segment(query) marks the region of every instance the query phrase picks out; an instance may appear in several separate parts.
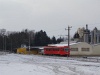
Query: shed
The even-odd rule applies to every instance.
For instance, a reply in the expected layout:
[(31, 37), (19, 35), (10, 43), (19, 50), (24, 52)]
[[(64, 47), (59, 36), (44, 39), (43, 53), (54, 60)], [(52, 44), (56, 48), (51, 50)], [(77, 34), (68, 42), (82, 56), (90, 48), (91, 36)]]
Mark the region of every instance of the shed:
[(92, 45), (93, 47), (93, 55), (100, 55), (100, 44), (96, 44)]
[(81, 42), (77, 43), (74, 43), (70, 44), (71, 52), (70, 50), (70, 55), (92, 55), (93, 51), (92, 49), (92, 45), (89, 44), (85, 42)]

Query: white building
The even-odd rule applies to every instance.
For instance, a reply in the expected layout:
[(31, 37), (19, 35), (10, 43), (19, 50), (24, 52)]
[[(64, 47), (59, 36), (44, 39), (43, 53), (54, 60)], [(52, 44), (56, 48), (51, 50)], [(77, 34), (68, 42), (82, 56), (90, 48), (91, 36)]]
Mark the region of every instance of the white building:
[(92, 45), (89, 44), (85, 42), (78, 42), (80, 43), (71, 44), (70, 46), (71, 48), (70, 55), (92, 55), (93, 51), (92, 49)]

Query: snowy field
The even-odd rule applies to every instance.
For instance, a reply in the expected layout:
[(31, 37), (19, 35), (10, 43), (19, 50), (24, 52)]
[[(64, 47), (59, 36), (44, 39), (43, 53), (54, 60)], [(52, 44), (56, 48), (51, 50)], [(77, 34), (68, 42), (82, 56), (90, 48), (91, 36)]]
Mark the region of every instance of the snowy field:
[(82, 61), (79, 59), (78, 61), (78, 58), (68, 57), (70, 58), (64, 57), (59, 57), (57, 58), (52, 56), (48, 57), (50, 56), (33, 55), (29, 55), (13, 54), (8, 54), (4, 55), (0, 55), (0, 75), (100, 75), (100, 63), (98, 62), (94, 62)]

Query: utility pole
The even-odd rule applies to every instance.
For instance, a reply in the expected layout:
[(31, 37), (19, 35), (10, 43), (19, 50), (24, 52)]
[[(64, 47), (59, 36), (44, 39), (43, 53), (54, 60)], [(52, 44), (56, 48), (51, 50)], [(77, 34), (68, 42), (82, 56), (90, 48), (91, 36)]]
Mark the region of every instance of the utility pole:
[(6, 38), (5, 40), (6, 35), (5, 37), (6, 29), (1, 29), (1, 31), (3, 38), (3, 51), (6, 52), (5, 48), (6, 50)]
[(73, 28), (69, 26), (67, 27), (69, 28), (64, 30), (68, 30), (68, 46), (70, 46), (70, 28)]
[(29, 55), (30, 53), (30, 31), (29, 33)]
[(12, 37), (11, 39), (11, 54), (12, 52)]
[(5, 39), (5, 53), (6, 51), (6, 35), (4, 39)]

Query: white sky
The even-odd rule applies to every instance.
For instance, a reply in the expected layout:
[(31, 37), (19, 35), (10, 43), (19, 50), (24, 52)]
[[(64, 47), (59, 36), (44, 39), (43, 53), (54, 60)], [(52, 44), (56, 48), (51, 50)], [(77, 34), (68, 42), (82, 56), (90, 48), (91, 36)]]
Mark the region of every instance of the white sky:
[(71, 35), (73, 35), (76, 31), (78, 27), (85, 27), (86, 23), (87, 24), (89, 25), (89, 29), (91, 30), (96, 26), (99, 30), (100, 28), (100, 0), (0, 0), (0, 29), (4, 28), (8, 30), (6, 31), (21, 31), (23, 29), (28, 29), (38, 31), (43, 30), (47, 32), (48, 36), (53, 36), (53, 35), (57, 37), (59, 35), (67, 35), (67, 31), (64, 29), (67, 28), (69, 24), (69, 26), (72, 26), (71, 31)]

